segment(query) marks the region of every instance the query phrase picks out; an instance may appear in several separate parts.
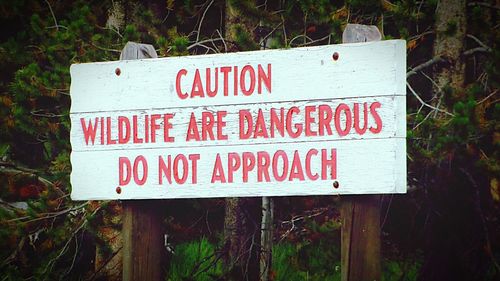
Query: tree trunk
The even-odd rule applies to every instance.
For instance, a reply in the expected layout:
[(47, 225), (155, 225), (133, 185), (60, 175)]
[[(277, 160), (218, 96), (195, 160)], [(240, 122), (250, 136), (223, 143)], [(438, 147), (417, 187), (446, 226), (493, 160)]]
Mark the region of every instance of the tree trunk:
[(464, 48), (464, 43), (466, 32), (466, 0), (440, 0), (438, 4), (436, 12), (436, 21), (435, 23), (436, 37), (434, 44), (434, 57), (439, 56), (449, 63), (441, 68), (435, 70), (435, 81), (440, 89), (436, 89), (437, 91), (445, 89), (447, 87), (451, 87), (455, 92), (460, 91), (464, 84), (465, 68), (465, 64), (462, 55)]
[(258, 280), (259, 272), (259, 261), (258, 257), (259, 249), (259, 238), (260, 224), (253, 219), (258, 216), (254, 210), (259, 210), (260, 204), (255, 204), (261, 201), (254, 198), (226, 198), (226, 203), (224, 227), (225, 245), (226, 254), (224, 259), (228, 280)]
[[(426, 238), (425, 260), (420, 271), (419, 280), (433, 281), (442, 280), (471, 280), (461, 260), (468, 255), (460, 250), (467, 241), (461, 241), (462, 226), (467, 229), (466, 225), (471, 225), (466, 222), (467, 218), (455, 219), (461, 211), (469, 207), (455, 202), (463, 202), (457, 199), (465, 195), (451, 174), (438, 178), (433, 188), (429, 189), (437, 191), (429, 195), (430, 203), (433, 209), (430, 213), (440, 214), (429, 217)], [(453, 94), (446, 99), (453, 100), (463, 96), (465, 75), (465, 63), (463, 58), (464, 44), (466, 33), (466, 0), (440, 0), (437, 7), (435, 27), (436, 37), (434, 43), (433, 57), (442, 57), (446, 63), (437, 65), (434, 70), (434, 79), (436, 83), (434, 90), (432, 104), (437, 105), (444, 94)], [(453, 190), (448, 189), (452, 186)]]
[[(274, 214), (274, 201), (272, 197), (262, 197), (262, 216), (261, 227), (260, 262), (260, 281), (267, 281), (272, 280), (271, 273), (272, 258), (273, 236), (274, 226), (273, 228)], [(261, 50), (266, 50), (266, 41), (263, 41), (264, 38), (260, 38), (260, 41), (262, 41)], [(261, 27), (262, 22), (258, 23)]]
[(262, 212), (261, 235), (261, 244), (260, 267), (260, 280), (265, 281), (272, 280), (270, 276), (271, 271), (272, 257), (273, 235), (274, 202), (271, 197), (262, 197)]
[[(260, 198), (226, 198), (224, 226), (224, 231), (225, 243), (224, 248), (225, 252), (224, 261), (228, 280), (259, 280), (259, 268), (260, 218)], [(230, 1), (226, 1), (225, 18), (225, 39), (230, 42), (236, 42), (237, 32), (245, 32), (252, 35), (249, 21), (237, 8), (232, 6)], [(233, 45), (228, 51), (238, 51), (237, 45)]]

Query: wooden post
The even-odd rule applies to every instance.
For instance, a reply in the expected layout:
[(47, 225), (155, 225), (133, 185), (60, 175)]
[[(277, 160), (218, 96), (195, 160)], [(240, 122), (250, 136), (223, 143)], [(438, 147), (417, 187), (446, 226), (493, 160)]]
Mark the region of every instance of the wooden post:
[[(380, 195), (354, 195), (342, 197), (341, 215), (342, 219), (341, 238), (341, 269), (342, 281), (358, 281), (363, 280), (370, 281), (381, 280), (381, 255), (380, 251), (381, 247), (380, 230)], [(381, 35), (376, 26), (369, 26), (353, 24), (348, 24), (343, 34), (343, 43), (352, 43), (372, 41), (377, 41), (381, 40)]]
[(341, 214), (342, 218), (341, 243), (341, 267), (342, 281), (373, 280), (381, 280), (380, 245), (380, 204), (379, 195), (353, 195), (342, 198)]
[(164, 250), (163, 239), (162, 222), (160, 214), (160, 202), (152, 200), (133, 200), (133, 201), (123, 201), (123, 228), (122, 232), (123, 236), (123, 280), (129, 281), (150, 280), (164, 280), (164, 275), (162, 268), (162, 258)]
[[(151, 200), (131, 200), (127, 201), (123, 201), (123, 224), (122, 228), (123, 244), (123, 280), (130, 281), (148, 280), (153, 281), (164, 279), (164, 273), (162, 269), (162, 259), (164, 251), (162, 222), (161, 213), (161, 201)], [(151, 58), (156, 58), (157, 54), (153, 46), (151, 45), (128, 42), (122, 51), (120, 58), (122, 60), (127, 60)], [(121, 69), (120, 72), (125, 73), (128, 69)]]

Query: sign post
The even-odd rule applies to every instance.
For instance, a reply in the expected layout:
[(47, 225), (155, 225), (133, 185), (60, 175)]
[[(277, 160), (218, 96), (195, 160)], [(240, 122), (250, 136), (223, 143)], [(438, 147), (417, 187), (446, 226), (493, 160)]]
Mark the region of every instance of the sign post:
[[(342, 220), (341, 233), (341, 269), (342, 281), (371, 280), (369, 281), (381, 280), (381, 265), (380, 210), (380, 195), (357, 195), (342, 197), (341, 216)], [(381, 41), (381, 35), (377, 27), (371, 26), (352, 24), (348, 24), (344, 31), (343, 38), (343, 43), (353, 43), (373, 41)]]
[[(164, 276), (162, 269), (162, 257), (164, 252), (161, 210), (161, 202), (142, 200), (126, 200), (122, 202), (123, 208), (122, 226), (123, 246), (123, 272), (122, 280), (126, 281), (155, 280), (163, 280)], [(157, 58), (156, 50), (150, 45), (128, 42), (122, 51), (120, 58), (122, 60), (130, 60), (152, 58)], [(114, 75), (118, 76), (127, 75), (126, 71), (116, 67)], [(119, 195), (121, 187), (117, 186), (116, 191)]]

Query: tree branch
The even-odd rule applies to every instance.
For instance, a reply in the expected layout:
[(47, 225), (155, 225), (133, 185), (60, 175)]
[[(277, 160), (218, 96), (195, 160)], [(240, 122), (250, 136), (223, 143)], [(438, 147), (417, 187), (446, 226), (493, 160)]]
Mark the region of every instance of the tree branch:
[(226, 44), (223, 38), (221, 37), (222, 38), (217, 38), (204, 40), (196, 42), (188, 46), (187, 49), (188, 51), (193, 48), (199, 46), (199, 47), (203, 47), (209, 50), (211, 50), (215, 53), (217, 53), (218, 52), (214, 49), (203, 44), (208, 43), (209, 43), (217, 41), (223, 41), (226, 48)]
[(276, 27), (260, 40), (259, 45), (262, 46), (263, 44), (268, 38), (269, 37), (284, 23), (282, 22), (280, 22)]
[(481, 47), (478, 47), (474, 48), (466, 51), (465, 50), (463, 54), (466, 56), (473, 55), (474, 53), (481, 52), (489, 53), (491, 50), (487, 48)]
[(54, 183), (42, 177), (37, 174), (39, 171), (31, 169), (16, 166), (15, 164), (7, 162), (0, 161), (0, 173), (11, 174), (23, 174), (23, 173), (31, 177), (36, 177), (36, 179), (47, 187), (55, 187)]
[(197, 31), (196, 40), (196, 42), (198, 42), (201, 30), (201, 27), (206, 14), (208, 10), (214, 2), (214, 0), (212, 0), (207, 6), (203, 13), (201, 18), (200, 21)]
[(433, 106), (429, 104), (422, 100), (408, 82), (406, 83), (408, 88), (421, 104), (432, 109), (446, 114), (452, 116), (454, 116), (455, 115), (446, 111)]
[(442, 58), (443, 57), (437, 56), (413, 68), (408, 72), (407, 73), (407, 78), (428, 67), (436, 63), (442, 62), (446, 61)]
[(500, 6), (493, 5), (486, 2), (472, 2), (467, 4), (469, 5), (467, 6), (482, 6), (494, 9), (500, 10)]
[(57, 20), (55, 16), (51, 6), (49, 2), (47, 1), (49, 0), (45, 0), (45, 1), (47, 4), (49, 8), (51, 14), (53, 18), (55, 25), (57, 31), (59, 31), (59, 26), (57, 22)]
[(41, 220), (47, 219), (54, 218), (58, 216), (63, 215), (70, 212), (81, 209), (86, 206), (90, 202), (86, 202), (82, 204), (71, 208), (65, 209), (61, 211), (55, 212), (42, 213), (36, 218), (30, 220), (24, 221), (23, 220), (31, 218), (30, 216), (19, 217), (17, 218), (5, 221), (7, 223), (9, 223), (19, 221), (23, 221), (23, 223), (29, 223)]
[(481, 41), (476, 37), (474, 35), (468, 34), (465, 36), (467, 37), (474, 40), (477, 43), (484, 48), (489, 50), (490, 52), (491, 50), (491, 48)]

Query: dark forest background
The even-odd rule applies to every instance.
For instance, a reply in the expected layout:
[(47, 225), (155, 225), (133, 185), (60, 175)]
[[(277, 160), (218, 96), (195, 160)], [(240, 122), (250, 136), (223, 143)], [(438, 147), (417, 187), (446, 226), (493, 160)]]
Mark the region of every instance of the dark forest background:
[[(343, 1), (281, 0), (277, 1), (227, 0), (100, 1), (24, 0), (14, 1), (0, 0), (0, 280), (119, 280), (121, 275), (121, 202), (72, 202), (69, 197), (71, 189), (69, 175), (71, 171), (69, 133), (70, 81), (69, 68), (72, 63), (118, 60), (121, 50), (128, 41), (152, 44), (160, 57), (333, 44), (341, 43), (343, 30), (347, 23), (376, 25), (386, 39), (401, 38), (407, 41), (407, 95), (408, 193), (404, 195), (385, 195), (381, 197), (382, 255), (383, 280), (500, 280), (500, 175), (499, 156), (500, 138), (499, 69), (499, 1), (431, 0), (349, 0)], [(261, 199), (221, 199), (171, 200), (157, 210), (166, 216), (163, 222), (168, 238), (165, 263), (165, 280), (255, 280), (254, 266), (241, 270), (245, 264), (254, 264), (260, 247), (251, 248), (245, 260), (228, 263), (232, 254), (226, 242), (236, 243), (232, 232), (224, 231), (234, 209), (245, 215), (232, 218), (244, 221), (245, 234), (260, 235)], [(267, 280), (340, 280), (340, 197), (284, 197), (273, 199), (274, 206), (272, 266)]]

